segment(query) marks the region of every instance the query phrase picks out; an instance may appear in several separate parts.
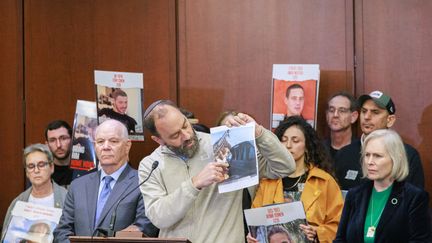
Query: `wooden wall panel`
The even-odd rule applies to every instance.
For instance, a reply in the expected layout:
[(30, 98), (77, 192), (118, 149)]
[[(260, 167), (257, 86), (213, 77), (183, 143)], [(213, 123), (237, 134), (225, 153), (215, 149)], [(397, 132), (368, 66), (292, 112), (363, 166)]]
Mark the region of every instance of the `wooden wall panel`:
[(250, 113), (262, 124), (269, 128), (270, 119), (272, 64), (320, 64), (321, 72), (321, 81), (318, 118), (318, 128), (321, 133), (325, 130), (325, 103), (330, 94), (339, 90), (353, 91), (353, 56), (352, 1), (338, 0), (317, 1), (251, 1), (242, 0), (234, 1), (229, 0), (213, 1), (187, 1), (181, 0), (178, 7), (179, 31), (179, 100), (181, 105), (190, 110), (206, 125), (213, 126), (219, 113), (227, 109), (235, 109)]
[(385, 1), (359, 1), (356, 14), (360, 19), (356, 23), (356, 28), (358, 35), (356, 39), (359, 60), (358, 79), (358, 94), (367, 93), (374, 90), (382, 90), (390, 95), (395, 102), (397, 119), (394, 129), (398, 131), (405, 141), (418, 149), (421, 154), (426, 180), (426, 188), (431, 194), (432, 190), (432, 144), (432, 98), (431, 94), (432, 86), (432, 70), (429, 66), (432, 62), (432, 30), (431, 26), (432, 20), (432, 2), (424, 0), (402, 1), (387, 0)]
[[(26, 0), (25, 5), (25, 70), (26, 78), (25, 93), (27, 106), (26, 115), (26, 144), (44, 141), (44, 129), (47, 123), (54, 119), (64, 119), (72, 124), (77, 99), (95, 101), (94, 70), (106, 70), (144, 73), (144, 105), (146, 106), (156, 99), (163, 98), (176, 99), (175, 4), (173, 0), (156, 1), (146, 0), (125, 0), (120, 2), (113, 0), (97, 0), (93, 1), (81, 0), (72, 1), (66, 0)], [(134, 142), (130, 158), (135, 167), (140, 160), (157, 145), (147, 137), (147, 142)]]
[(1, 198), (0, 203), (0, 222), (3, 222), (6, 211), (11, 201), (23, 190), (24, 184), (24, 172), (22, 162), (22, 149), (24, 137), (23, 120), (23, 78), (22, 37), (22, 1), (10, 0), (2, 0), (0, 4), (0, 52), (2, 56), (2, 60), (0, 63), (0, 90), (2, 90), (2, 104), (0, 124), (0, 132), (1, 136), (0, 143), (0, 164), (1, 168), (0, 185), (2, 185), (0, 191)]

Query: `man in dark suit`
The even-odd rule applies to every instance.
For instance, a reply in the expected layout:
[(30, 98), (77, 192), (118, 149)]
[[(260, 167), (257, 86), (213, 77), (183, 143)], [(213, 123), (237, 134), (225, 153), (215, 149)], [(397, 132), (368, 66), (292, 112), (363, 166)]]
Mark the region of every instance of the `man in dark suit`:
[(116, 211), (116, 218), (114, 227), (114, 231), (122, 230), (132, 224), (138, 227), (142, 232), (148, 236), (158, 236), (158, 230), (149, 220), (145, 215), (144, 204), (142, 196), (138, 188), (138, 180), (137, 171), (130, 167), (127, 163), (131, 142), (128, 138), (128, 133), (127, 128), (120, 122), (112, 119), (104, 122), (96, 129), (95, 148), (101, 169), (96, 173), (92, 173), (77, 179), (73, 181), (66, 197), (62, 216), (59, 224), (54, 233), (54, 242), (69, 242), (68, 236), (74, 235), (79, 236), (93, 236), (98, 228), (109, 229), (110, 221), (112, 215), (119, 200), (122, 199)]

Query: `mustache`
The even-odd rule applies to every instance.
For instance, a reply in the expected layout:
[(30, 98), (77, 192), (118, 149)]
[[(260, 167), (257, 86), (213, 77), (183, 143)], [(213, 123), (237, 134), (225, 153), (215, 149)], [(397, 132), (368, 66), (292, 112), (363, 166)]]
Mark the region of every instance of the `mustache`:
[(182, 150), (183, 149), (189, 144), (193, 142), (193, 141), (192, 137), (191, 139), (189, 139), (183, 142), (181, 146)]

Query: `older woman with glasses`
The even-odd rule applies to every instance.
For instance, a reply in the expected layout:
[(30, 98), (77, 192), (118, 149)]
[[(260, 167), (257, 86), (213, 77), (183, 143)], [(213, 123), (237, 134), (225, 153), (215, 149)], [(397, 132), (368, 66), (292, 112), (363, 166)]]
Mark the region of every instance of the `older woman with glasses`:
[(362, 157), (362, 168), (363, 174), (369, 181), (350, 190), (347, 195), (335, 242), (431, 242), (430, 221), (428, 213), (428, 193), (404, 181), (409, 172), (409, 168), (403, 142), (397, 133), (389, 129), (375, 130), (367, 136), (363, 144), (361, 153)]
[(24, 148), (23, 159), (23, 163), (27, 177), (31, 183), (32, 186), (15, 198), (9, 207), (3, 225), (1, 243), (3, 240), (12, 217), (11, 213), (17, 201), (29, 202), (50, 207), (62, 208), (67, 191), (62, 187), (61, 187), (51, 180), (51, 175), (54, 171), (53, 156), (48, 147), (43, 144), (34, 144)]

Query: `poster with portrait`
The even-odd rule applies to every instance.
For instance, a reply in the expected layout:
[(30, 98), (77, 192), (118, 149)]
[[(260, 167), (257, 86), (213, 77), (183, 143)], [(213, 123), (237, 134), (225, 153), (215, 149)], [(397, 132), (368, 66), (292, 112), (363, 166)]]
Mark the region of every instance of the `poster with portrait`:
[(260, 242), (264, 242), (268, 243), (273, 242), (291, 242), (304, 243), (309, 242), (306, 236), (300, 228), (300, 224), (307, 224), (305, 212), (301, 201), (294, 202), (270, 205), (258, 208), (248, 209), (244, 210), (244, 212), (247, 224), (252, 237), (256, 238)]
[(223, 193), (238, 190), (258, 184), (258, 166), (255, 139), (255, 123), (249, 123), (243, 126), (229, 128), (226, 126), (222, 126), (211, 128), (210, 132), (213, 149), (214, 161), (229, 164), (228, 174), (223, 182), (219, 183), (218, 187), (219, 193)]
[(316, 129), (318, 101), (319, 85), (320, 72), (318, 64), (273, 64), (272, 91), (271, 124), (271, 128), (276, 128), (285, 117), (297, 115), (301, 116)]
[(81, 100), (77, 100), (76, 110), (73, 127), (72, 146), (70, 165), (72, 169), (89, 171), (97, 167), (97, 158), (95, 153), (94, 144), (95, 132), (97, 125), (97, 118), (96, 103), (88, 101)]
[(143, 124), (143, 74), (141, 73), (103, 71), (95, 70), (96, 98), (97, 96), (97, 112), (99, 124), (108, 119), (115, 119), (123, 123), (127, 127), (129, 134), (129, 138), (132, 140), (144, 141)]
[(17, 201), (11, 213), (11, 220), (8, 226), (3, 242), (5, 243), (28, 242), (49, 243), (53, 241), (53, 232), (59, 222), (62, 212), (60, 208), (49, 207), (22, 201)]

